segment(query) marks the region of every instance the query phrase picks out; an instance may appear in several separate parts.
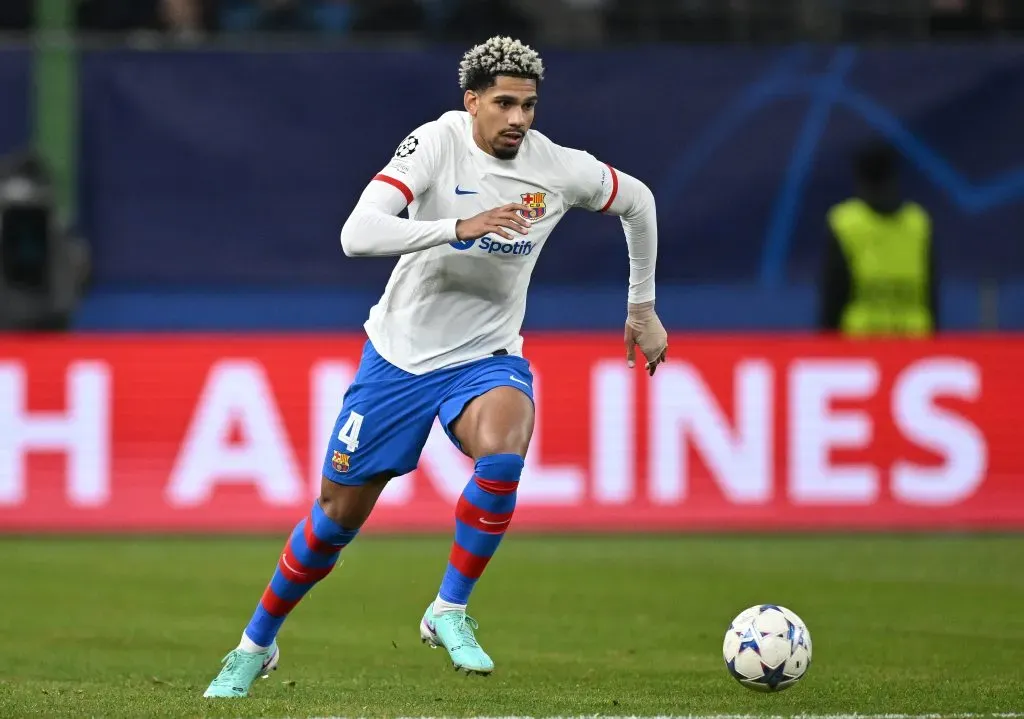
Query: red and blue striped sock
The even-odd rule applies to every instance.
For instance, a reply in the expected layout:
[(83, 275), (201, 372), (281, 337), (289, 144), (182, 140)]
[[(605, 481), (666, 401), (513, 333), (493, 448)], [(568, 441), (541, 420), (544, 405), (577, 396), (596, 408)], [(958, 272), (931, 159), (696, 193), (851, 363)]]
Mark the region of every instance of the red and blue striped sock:
[(455, 538), (446, 572), (442, 581), (438, 597), (445, 603), (465, 606), (477, 581), (497, 549), (511, 521), (516, 502), (516, 492), (524, 464), (524, 459), (515, 454), (498, 454), (480, 458), (475, 465), (474, 475), (464, 490), (457, 504)]
[(297, 524), (285, 546), (275, 571), (245, 631), (245, 637), (258, 647), (269, 647), (273, 642), (288, 614), (316, 583), (328, 575), (334, 567), (342, 549), (354, 539), (358, 531), (345, 529), (326, 516), (318, 501), (314, 501), (310, 514)]

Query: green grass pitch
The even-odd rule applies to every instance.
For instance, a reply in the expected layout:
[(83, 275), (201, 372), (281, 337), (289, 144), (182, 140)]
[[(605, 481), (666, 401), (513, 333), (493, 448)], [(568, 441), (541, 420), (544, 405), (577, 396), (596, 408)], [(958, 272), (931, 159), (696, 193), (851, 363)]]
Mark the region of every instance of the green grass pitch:
[[(478, 636), (498, 665), (492, 678), (467, 677), (453, 671), (445, 653), (419, 644), (418, 623), (426, 603), (433, 597), (447, 558), (449, 538), (362, 536), (346, 551), (344, 563), (300, 604), (281, 632), (282, 664), (269, 679), (256, 682), (251, 699), (210, 701), (200, 697), (224, 654), (233, 647), (272, 570), (283, 541), (278, 538), (0, 538), (0, 638), (0, 716), (219, 717), (663, 716), (740, 714), (754, 716), (897, 714), (942, 716), (1024, 712), (1024, 537), (916, 536), (848, 536), (556, 537), (520, 536), (510, 534), (477, 588), (470, 609), (482, 624)], [(782, 693), (762, 695), (743, 688), (726, 673), (721, 657), (721, 640), (733, 615), (761, 601), (786, 605), (806, 619), (814, 644), (814, 660), (804, 681)]]

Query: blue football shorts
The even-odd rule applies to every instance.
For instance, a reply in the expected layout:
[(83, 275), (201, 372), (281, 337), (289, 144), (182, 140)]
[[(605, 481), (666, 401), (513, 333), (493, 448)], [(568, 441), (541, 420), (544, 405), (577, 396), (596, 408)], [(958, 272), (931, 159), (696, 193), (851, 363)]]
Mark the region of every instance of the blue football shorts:
[(499, 354), (468, 363), (416, 375), (394, 366), (378, 354), (368, 339), (364, 346), (356, 376), (347, 390), (328, 445), (322, 473), (329, 480), (346, 485), (360, 485), (383, 472), (400, 476), (415, 470), (436, 416), (451, 441), (462, 450), (450, 427), (471, 400), (498, 386), (509, 386), (520, 390), (533, 401), (533, 379), (528, 360), (518, 356)]

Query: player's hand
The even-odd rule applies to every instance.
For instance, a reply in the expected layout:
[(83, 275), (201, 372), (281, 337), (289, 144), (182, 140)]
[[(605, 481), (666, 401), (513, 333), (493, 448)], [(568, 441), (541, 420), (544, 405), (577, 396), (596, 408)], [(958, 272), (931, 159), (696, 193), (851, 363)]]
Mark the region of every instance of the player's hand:
[(493, 233), (509, 240), (513, 239), (512, 231), (524, 235), (529, 232), (529, 223), (517, 211), (528, 212), (530, 208), (522, 204), (508, 204), (503, 206), (486, 211), (468, 219), (458, 220), (456, 227), (456, 234), (459, 241), (478, 239)]
[(655, 373), (657, 365), (665, 361), (667, 356), (668, 340), (666, 331), (654, 310), (654, 301), (636, 304), (629, 303), (624, 338), (627, 363), (630, 368), (635, 367), (635, 350), (638, 345), (647, 361), (645, 367), (651, 377)]

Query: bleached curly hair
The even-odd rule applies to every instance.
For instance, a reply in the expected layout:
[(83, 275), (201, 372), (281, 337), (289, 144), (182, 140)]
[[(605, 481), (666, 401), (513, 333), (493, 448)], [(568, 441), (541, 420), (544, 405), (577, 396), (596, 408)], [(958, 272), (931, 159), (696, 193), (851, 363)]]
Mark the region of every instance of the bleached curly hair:
[(539, 54), (530, 47), (511, 37), (495, 36), (469, 50), (463, 57), (459, 67), (459, 85), (464, 90), (480, 91), (492, 86), (497, 76), (502, 75), (533, 79), (539, 83), (543, 78), (545, 69)]

